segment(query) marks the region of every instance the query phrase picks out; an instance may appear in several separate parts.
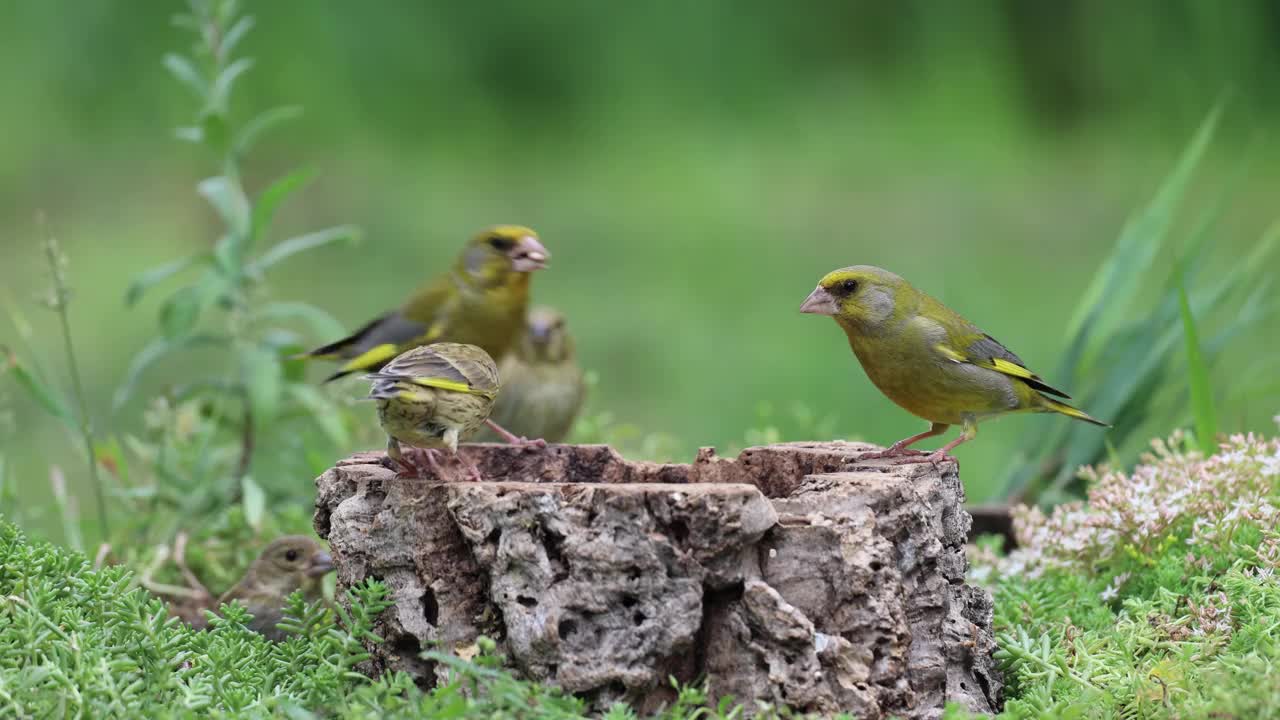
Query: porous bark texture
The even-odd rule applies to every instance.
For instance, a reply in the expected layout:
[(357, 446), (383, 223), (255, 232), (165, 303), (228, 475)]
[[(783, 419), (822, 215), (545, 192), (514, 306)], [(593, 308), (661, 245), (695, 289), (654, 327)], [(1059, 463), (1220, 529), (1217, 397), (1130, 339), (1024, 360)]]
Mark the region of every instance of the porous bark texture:
[(704, 677), (712, 695), (777, 704), (812, 713), (849, 712), (860, 718), (937, 718), (948, 700), (977, 712), (994, 712), (1000, 705), (1001, 682), (993, 661), (992, 604), (987, 592), (964, 584), (964, 546), (970, 522), (955, 464), (894, 466), (890, 461), (858, 459), (874, 447), (855, 443), (788, 443), (747, 449), (731, 460), (704, 448), (691, 465), (628, 462), (607, 446), (552, 445), (544, 449), (492, 444), (463, 445), (461, 453), (480, 467), (485, 482), (397, 479), (374, 452), (352, 456), (318, 478), (315, 528), (331, 545), (340, 589), (377, 577), (390, 588), (395, 605), (380, 617), (367, 671), (404, 670), (429, 687), (445, 672), (417, 655), (424, 648), (437, 648), (470, 658), (480, 635), (492, 637), (520, 675), (578, 693), (599, 710), (620, 699), (648, 712), (671, 700), (670, 676), (687, 682)]

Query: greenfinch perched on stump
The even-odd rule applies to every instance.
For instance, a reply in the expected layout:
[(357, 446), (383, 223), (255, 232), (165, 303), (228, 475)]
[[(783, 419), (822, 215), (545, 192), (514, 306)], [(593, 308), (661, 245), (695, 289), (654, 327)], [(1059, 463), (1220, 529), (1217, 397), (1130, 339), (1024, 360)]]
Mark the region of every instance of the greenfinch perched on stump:
[[(498, 424), (516, 434), (543, 439), (548, 442), (560, 442), (568, 436), (585, 397), (586, 385), (583, 372), (575, 360), (573, 339), (568, 332), (563, 315), (552, 308), (538, 307), (530, 311), (525, 331), (513, 349), (498, 365), (503, 388), (496, 402), (492, 417)], [(491, 441), (500, 437), (489, 429), (482, 429), (476, 441)]]
[(297, 590), (302, 590), (310, 603), (322, 598), (321, 577), (334, 569), (332, 558), (315, 539), (305, 536), (284, 536), (270, 543), (260, 554), (240, 581), (220, 597), (219, 605), (237, 601), (254, 617), (248, 627), (274, 641), (284, 641), (284, 633), (276, 627), (282, 619), (286, 597)]
[(342, 365), (325, 382), (356, 372), (377, 370), (405, 351), (415, 347), (437, 342), (452, 342), (476, 345), (495, 358), (506, 354), (524, 326), (532, 272), (546, 267), (550, 254), (530, 227), (501, 225), (483, 230), (469, 241), (449, 272), (439, 276), (407, 299), (401, 307), (375, 318), (349, 336), (309, 352), (305, 356), (343, 361)]
[[(835, 270), (825, 275), (800, 308), (800, 312), (832, 316), (844, 331), (852, 349), (872, 383), (894, 403), (931, 423), (931, 429), (896, 442), (886, 450), (862, 457), (902, 457), (899, 463), (936, 462), (950, 457), (946, 453), (976, 436), (978, 422), (993, 417), (1016, 412), (1053, 412), (1104, 427), (1110, 426), (1050, 396), (1069, 399), (1069, 395), (1048, 385), (1007, 348), (954, 311), (892, 273), (876, 267), (862, 265)], [(962, 435), (930, 454), (907, 449), (909, 445), (943, 433), (952, 424), (962, 424)]]
[[(500, 388), (498, 369), (491, 356), (478, 346), (458, 343), (436, 343), (412, 349), (396, 357), (379, 371), (367, 376), (373, 383), (368, 397), (376, 401), (380, 424), (388, 436), (387, 456), (404, 477), (414, 475), (420, 470), (402, 453), (401, 442), (425, 450), (427, 462), (437, 477), (444, 476), (435, 458), (436, 449), (447, 449), (455, 458), (459, 440), (475, 433), (488, 420)], [(473, 465), (467, 468), (473, 479), (479, 480), (479, 472)]]

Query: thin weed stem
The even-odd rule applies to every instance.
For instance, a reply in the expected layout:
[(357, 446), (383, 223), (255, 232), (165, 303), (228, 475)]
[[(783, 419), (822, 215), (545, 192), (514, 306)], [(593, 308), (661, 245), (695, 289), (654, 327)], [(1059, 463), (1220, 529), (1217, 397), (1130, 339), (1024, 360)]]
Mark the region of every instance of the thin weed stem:
[(66, 356), (74, 394), (78, 405), (79, 425), (87, 459), (90, 480), (95, 493), (100, 531), (105, 539), (110, 537), (110, 527), (101, 476), (98, 471), (95, 449), (94, 434), (86, 396), (73, 341), (69, 316), (70, 289), (66, 275), (67, 261), (49, 227), (46, 219), (42, 213), (39, 218), (45, 253), (52, 274), (53, 288), (48, 303), (58, 316), (64, 343), (64, 351)]

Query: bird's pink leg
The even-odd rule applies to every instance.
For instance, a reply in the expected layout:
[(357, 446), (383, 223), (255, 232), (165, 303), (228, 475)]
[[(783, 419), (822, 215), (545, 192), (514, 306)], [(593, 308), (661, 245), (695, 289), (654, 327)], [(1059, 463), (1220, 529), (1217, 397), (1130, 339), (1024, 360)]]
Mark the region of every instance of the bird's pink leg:
[(926, 455), (923, 451), (909, 450), (908, 446), (927, 438), (943, 434), (950, 425), (938, 423), (932, 423), (930, 429), (893, 443), (889, 448), (860, 455), (859, 460), (895, 457), (911, 454)]
[(388, 438), (387, 452), (381, 462), (383, 466), (396, 472), (397, 479), (419, 479), (422, 475), (422, 469), (410, 457), (406, 456), (398, 442), (392, 438)]
[(958, 437), (932, 453), (922, 456), (909, 456), (898, 459), (894, 464), (900, 465), (918, 463), (930, 463), (935, 465), (940, 462), (947, 460), (958, 463), (956, 459), (947, 454), (959, 445), (972, 439), (976, 436), (977, 427), (975, 422), (970, 419), (966, 419), (963, 432)]
[(425, 449), (419, 448), (418, 450), (425, 459), (427, 465), (436, 479), (441, 481), (445, 477), (444, 472), (437, 459), (437, 451), (433, 449)]
[(545, 448), (547, 444), (546, 441), (540, 438), (531, 440), (514, 434), (502, 427), (491, 419), (488, 419), (484, 422), (508, 444), (530, 446), (538, 448)]
[(461, 455), (457, 455), (459, 461), (466, 469), (467, 474), (470, 480), (474, 482), (479, 482), (483, 480), (483, 477), (478, 467), (475, 462), (465, 459)]

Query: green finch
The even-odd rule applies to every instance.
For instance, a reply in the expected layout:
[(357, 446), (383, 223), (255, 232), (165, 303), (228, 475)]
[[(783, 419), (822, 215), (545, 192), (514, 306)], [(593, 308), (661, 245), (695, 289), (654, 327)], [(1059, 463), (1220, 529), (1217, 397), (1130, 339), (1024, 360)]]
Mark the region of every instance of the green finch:
[[(1050, 396), (1069, 399), (1067, 394), (1048, 385), (1007, 348), (954, 311), (892, 273), (873, 266), (853, 266), (829, 272), (802, 304), (800, 312), (832, 316), (844, 331), (852, 349), (872, 383), (894, 403), (931, 423), (931, 429), (896, 442), (886, 450), (862, 457), (903, 457), (899, 462), (936, 462), (948, 458), (947, 452), (976, 436), (978, 422), (994, 417), (1015, 412), (1053, 412), (1104, 427), (1108, 425)], [(954, 424), (962, 425), (962, 435), (930, 454), (906, 449), (920, 440), (941, 434)]]
[(522, 226), (500, 225), (481, 231), (469, 241), (449, 272), (438, 276), (406, 300), (401, 307), (373, 319), (350, 336), (311, 351), (305, 356), (337, 360), (343, 363), (325, 382), (356, 372), (377, 370), (402, 353), (415, 347), (437, 342), (453, 342), (477, 345), (493, 357), (501, 357), (510, 349), (524, 325), (529, 293), (530, 273), (545, 267), (550, 255), (533, 230)]
[[(582, 370), (575, 361), (573, 340), (568, 333), (563, 315), (552, 308), (540, 307), (530, 311), (525, 331), (512, 352), (503, 358), (499, 366), (502, 388), (493, 411), (493, 419), (503, 427), (517, 434), (558, 442), (567, 437), (584, 399), (586, 387)], [(490, 441), (497, 437), (496, 433), (483, 429), (475, 440)]]
[(275, 642), (284, 640), (284, 633), (276, 627), (282, 618), (286, 597), (300, 588), (309, 602), (314, 602), (322, 598), (321, 577), (334, 569), (332, 559), (316, 540), (305, 536), (284, 536), (270, 543), (253, 563), (240, 581), (220, 597), (219, 605), (237, 601), (254, 617), (249, 627)]
[[(490, 356), (478, 346), (454, 343), (435, 343), (410, 350), (396, 357), (379, 371), (367, 376), (373, 383), (368, 398), (376, 401), (380, 424), (388, 436), (387, 459), (404, 478), (416, 475), (421, 471), (402, 452), (401, 443), (425, 449), (426, 460), (437, 477), (444, 476), (436, 459), (436, 451), (446, 447), (455, 458), (459, 440), (475, 433), (488, 420), (500, 387), (498, 368)], [(467, 469), (473, 479), (479, 479), (479, 471), (472, 465)]]

